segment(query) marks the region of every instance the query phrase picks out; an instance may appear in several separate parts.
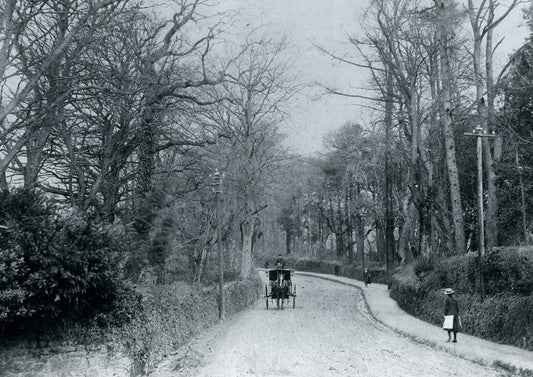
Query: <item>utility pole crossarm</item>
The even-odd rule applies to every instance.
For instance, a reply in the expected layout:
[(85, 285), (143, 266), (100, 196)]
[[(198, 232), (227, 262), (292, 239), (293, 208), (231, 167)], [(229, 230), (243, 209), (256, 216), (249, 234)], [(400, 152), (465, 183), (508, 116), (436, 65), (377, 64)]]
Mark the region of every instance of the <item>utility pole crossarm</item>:
[(497, 136), (494, 131), (489, 132), (481, 126), (479, 125), (471, 132), (467, 132), (463, 134), (466, 136), (481, 137), (492, 138), (496, 138)]

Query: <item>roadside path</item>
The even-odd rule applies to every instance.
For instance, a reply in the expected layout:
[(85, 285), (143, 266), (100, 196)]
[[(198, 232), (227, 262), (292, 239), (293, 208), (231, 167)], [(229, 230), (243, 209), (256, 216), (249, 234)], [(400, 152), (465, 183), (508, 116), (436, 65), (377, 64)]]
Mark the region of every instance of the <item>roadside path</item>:
[(490, 366), (496, 363), (502, 363), (524, 369), (529, 369), (533, 375), (533, 352), (507, 345), (499, 344), (464, 334), (458, 334), (458, 343), (446, 343), (447, 333), (439, 327), (423, 321), (404, 312), (388, 294), (387, 286), (382, 284), (371, 284), (366, 288), (363, 282), (357, 280), (325, 274), (298, 272), (302, 276), (311, 276), (342, 283), (351, 286), (359, 288), (362, 292), (370, 312), (379, 322), (400, 333), (411, 337), (418, 341), (430, 344), (463, 358)]

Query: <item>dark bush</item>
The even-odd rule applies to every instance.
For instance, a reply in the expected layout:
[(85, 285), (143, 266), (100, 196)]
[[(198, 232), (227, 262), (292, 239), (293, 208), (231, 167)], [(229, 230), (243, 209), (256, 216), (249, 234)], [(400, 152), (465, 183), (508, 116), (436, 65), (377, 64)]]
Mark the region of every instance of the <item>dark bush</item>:
[[(488, 253), (483, 257), (484, 280), (487, 295), (495, 295), (501, 293), (507, 293), (521, 295), (529, 295), (533, 290), (533, 274), (529, 273), (533, 270), (533, 259), (530, 255), (515, 248), (499, 248)], [(422, 284), (429, 289), (452, 287), (457, 291), (463, 293), (475, 294), (479, 292), (479, 257), (473, 253), (469, 253), (463, 256), (455, 256), (435, 263), (434, 269), (423, 277)], [(415, 271), (417, 266), (415, 263)]]
[(428, 322), (433, 323), (439, 326), (442, 325), (443, 318), (444, 312), (444, 303), (445, 297), (442, 290), (433, 290), (426, 293), (423, 303), (424, 303), (420, 310), (421, 314), (420, 317)]
[(418, 316), (420, 315), (423, 301), (424, 301), (426, 292), (420, 288), (419, 284), (413, 277), (398, 275), (394, 275), (392, 278), (392, 283), (389, 295), (395, 300), (402, 309), (411, 314)]
[(414, 267), (414, 271), (417, 276), (423, 275), (421, 276), (423, 276), (430, 272), (434, 269), (434, 265), (433, 261), (429, 258), (421, 258), (415, 262)]
[(441, 288), (442, 284), (442, 278), (439, 272), (433, 271), (430, 272), (424, 275), (419, 275), (420, 284), (420, 288), (425, 292), (429, 292), (436, 289)]
[(506, 249), (496, 249), (486, 255), (484, 261), (485, 285), (487, 294), (495, 294), (505, 292), (521, 295), (528, 295), (533, 292), (533, 276), (531, 272), (533, 269), (533, 258), (525, 254), (514, 248), (508, 248)]
[(435, 264), (434, 273), (438, 276), (439, 284), (438, 286), (434, 286), (433, 288), (440, 288), (453, 287), (457, 292), (466, 293), (473, 293), (477, 291), (478, 281), (477, 256), (472, 253), (464, 255), (451, 257), (440, 261)]
[(533, 350), (533, 296), (520, 296), (504, 294), (499, 294), (488, 298), (481, 302), (478, 296), (462, 296), (460, 299), (460, 304), (464, 330), (468, 333), (477, 336), (497, 342), (509, 344), (524, 348), (529, 350)]
[(92, 221), (72, 217), (67, 219), (57, 216), (58, 209), (34, 192), (20, 190), (12, 193), (2, 193), (0, 197), (0, 224), (7, 226), (0, 234), (0, 332), (9, 329), (16, 331), (23, 326), (27, 331), (32, 327), (40, 327), (44, 324), (54, 322), (59, 318), (87, 318), (98, 311), (108, 309), (116, 296), (117, 285), (111, 257), (110, 240)]
[(169, 246), (170, 240), (175, 223), (174, 218), (170, 216), (166, 216), (162, 222), (160, 231), (156, 235), (153, 240), (151, 245), (148, 250), (148, 261), (150, 265), (158, 269), (162, 270), (165, 263), (170, 253)]
[(143, 312), (143, 295), (132, 287), (124, 285), (119, 285), (116, 294), (116, 298), (113, 302), (109, 310), (101, 312), (95, 315), (94, 319), (96, 324), (101, 328), (106, 328), (114, 327), (119, 328), (130, 323), (134, 319), (141, 313)]

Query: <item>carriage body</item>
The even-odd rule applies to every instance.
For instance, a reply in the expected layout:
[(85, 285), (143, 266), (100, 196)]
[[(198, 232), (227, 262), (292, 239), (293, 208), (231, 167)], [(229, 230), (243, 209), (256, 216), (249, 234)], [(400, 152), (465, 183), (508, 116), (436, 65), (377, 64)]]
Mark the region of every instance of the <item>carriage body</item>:
[(269, 300), (276, 304), (277, 308), (282, 308), (292, 299), (293, 308), (295, 307), (296, 287), (293, 283), (294, 270), (288, 269), (279, 266), (276, 268), (266, 269), (266, 274), (268, 281), (265, 287), (266, 308), (268, 309), (269, 305)]

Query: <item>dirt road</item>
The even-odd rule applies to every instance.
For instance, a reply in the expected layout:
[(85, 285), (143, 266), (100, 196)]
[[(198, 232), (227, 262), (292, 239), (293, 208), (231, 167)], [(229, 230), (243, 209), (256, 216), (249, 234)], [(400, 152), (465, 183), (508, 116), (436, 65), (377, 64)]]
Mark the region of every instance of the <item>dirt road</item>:
[[(481, 376), (485, 377), (504, 376), (503, 372), (481, 366), (436, 349), (411, 341), (376, 322), (368, 313), (359, 290), (328, 281), (295, 275), (298, 295), (295, 310), (291, 306), (283, 310), (272, 309), (266, 310), (264, 300), (260, 300), (255, 307), (221, 324), (194, 340), (192, 344), (167, 361), (153, 376), (161, 377), (176, 376), (220, 377), (261, 376), (300, 376), (305, 377), (352, 376), (398, 377), (405, 376)], [(443, 332), (443, 342), (446, 336)]]

